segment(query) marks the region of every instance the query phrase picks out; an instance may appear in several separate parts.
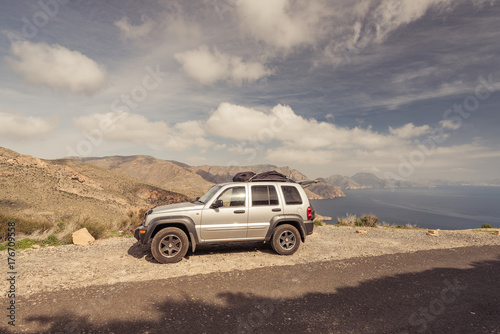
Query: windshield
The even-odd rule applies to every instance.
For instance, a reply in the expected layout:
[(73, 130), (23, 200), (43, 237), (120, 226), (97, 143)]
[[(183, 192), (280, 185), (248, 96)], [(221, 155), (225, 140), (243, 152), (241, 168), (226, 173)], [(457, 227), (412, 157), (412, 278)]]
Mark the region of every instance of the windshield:
[(221, 185), (216, 185), (212, 187), (203, 195), (196, 201), (203, 203), (203, 204), (207, 203), (208, 200), (212, 198), (212, 196), (223, 186)]

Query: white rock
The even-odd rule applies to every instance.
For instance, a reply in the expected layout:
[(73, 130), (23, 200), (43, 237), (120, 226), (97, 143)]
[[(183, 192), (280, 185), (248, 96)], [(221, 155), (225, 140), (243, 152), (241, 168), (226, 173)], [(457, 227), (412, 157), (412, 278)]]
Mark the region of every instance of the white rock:
[(438, 230), (428, 230), (427, 233), (427, 235), (435, 236), (439, 236), (439, 234)]
[(82, 229), (76, 231), (72, 233), (72, 237), (73, 243), (77, 245), (81, 245), (85, 246), (93, 244), (95, 240), (93, 236), (90, 234), (86, 228), (82, 228)]

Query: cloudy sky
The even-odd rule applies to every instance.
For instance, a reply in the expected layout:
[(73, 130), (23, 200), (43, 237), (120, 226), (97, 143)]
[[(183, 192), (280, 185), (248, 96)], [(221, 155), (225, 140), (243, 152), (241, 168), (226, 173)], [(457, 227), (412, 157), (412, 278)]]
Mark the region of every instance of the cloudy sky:
[(500, 112), (500, 0), (315, 0), (309, 1), (275, 0), (136, 1), (60, 0), (20, 1), (0, 1), (0, 145), (22, 153), (50, 159), (73, 155), (91, 156), (144, 154), (191, 164), (246, 165), (266, 163), (296, 167), (310, 177), (327, 176), (334, 174), (351, 175), (361, 171), (375, 172), (378, 176), (406, 179), (486, 180), (500, 178)]

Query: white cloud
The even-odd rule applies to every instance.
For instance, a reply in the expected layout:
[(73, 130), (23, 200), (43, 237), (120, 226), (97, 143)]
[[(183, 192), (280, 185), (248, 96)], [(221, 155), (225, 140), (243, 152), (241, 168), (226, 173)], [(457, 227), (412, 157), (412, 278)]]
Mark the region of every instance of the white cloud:
[(294, 2), (287, 0), (275, 0), (271, 1), (263, 0), (256, 0), (252, 1), (238, 0), (235, 4), (235, 8), (242, 32), (258, 41), (262, 41), (271, 46), (286, 49), (303, 44), (313, 44), (320, 32), (317, 28), (318, 23), (320, 22), (326, 9), (323, 5), (321, 1)]
[[(450, 146), (440, 141), (434, 142), (431, 135), (433, 129), (428, 125), (417, 126), (410, 122), (398, 128), (389, 127), (386, 133), (377, 132), (369, 128), (354, 127), (350, 128), (298, 116), (289, 106), (277, 105), (267, 112), (222, 102), (217, 109), (213, 111), (205, 121), (191, 121), (169, 124), (163, 121), (152, 121), (141, 115), (121, 112), (87, 115), (74, 120), (77, 127), (85, 133), (96, 137), (96, 131), (100, 130), (105, 140), (111, 142), (121, 142), (148, 145), (159, 150), (183, 151), (195, 147), (200, 149), (202, 153), (211, 148), (211, 154), (221, 154), (212, 152), (218, 149), (225, 149), (234, 162), (249, 164), (264, 162), (275, 164), (285, 164), (301, 168), (300, 166), (334, 166), (336, 172), (367, 170), (379, 171), (381, 176), (388, 171), (397, 171), (402, 161), (413, 161), (415, 171), (412, 177), (452, 167), (472, 168), (478, 159), (499, 159), (500, 153), (477, 139), (470, 144)], [(107, 132), (99, 127), (107, 123), (111, 124)], [(325, 167), (317, 167), (322, 169), (323, 176), (328, 175)], [(413, 139), (418, 137), (422, 142), (415, 143)]]
[(131, 113), (119, 112), (109, 112), (111, 113), (100, 114), (96, 113), (89, 115), (80, 117), (74, 120), (75, 124), (80, 130), (90, 134), (94, 134), (99, 133), (105, 139), (109, 141), (116, 141), (133, 143), (138, 144), (147, 144), (154, 148), (160, 149), (164, 148), (175, 151), (181, 151), (194, 146), (204, 149), (208, 148), (212, 143), (205, 139), (206, 133), (199, 122), (193, 121), (178, 123), (173, 127), (170, 127), (165, 121), (151, 121), (141, 115)]
[(415, 79), (426, 78), (426, 77), (440, 75), (440, 69), (437, 68), (433, 66), (428, 67), (422, 68), (418, 70), (414, 70), (399, 74), (396, 74), (393, 79), (392, 78), (393, 83), (399, 84), (408, 82)]
[(107, 74), (103, 67), (88, 57), (77, 51), (72, 51), (59, 45), (50, 45), (43, 43), (33, 43), (25, 41), (23, 42), (14, 42), (11, 46), (10, 52), (13, 57), (9, 57), (9, 62), (13, 70), (22, 76), (28, 83), (43, 85), (52, 88), (69, 91), (75, 93), (85, 93), (92, 94), (103, 88), (107, 82)]
[(460, 128), (461, 124), (459, 124), (450, 120), (441, 120), (439, 123), (440, 126), (445, 129), (449, 129), (456, 130)]
[[(472, 161), (471, 157), (479, 155), (483, 158), (497, 158), (500, 154), (481, 144), (450, 146), (442, 142), (446, 137), (441, 138), (438, 142), (433, 141), (432, 128), (428, 125), (415, 126), (412, 122), (397, 128), (389, 127), (387, 133), (378, 132), (368, 128), (352, 127), (341, 127), (334, 124), (305, 118), (296, 114), (289, 106), (277, 105), (267, 112), (223, 102), (210, 116), (204, 126), (209, 135), (235, 141), (227, 150), (233, 154), (234, 161), (243, 161), (248, 164), (264, 161), (275, 164), (287, 164), (297, 166), (319, 166), (332, 165), (338, 172), (348, 170), (355, 171), (372, 169), (382, 172), (397, 170), (403, 159), (415, 161), (415, 173), (427, 173), (436, 168), (452, 165), (469, 165)], [(465, 158), (460, 152), (471, 152), (476, 150)], [(415, 137), (421, 139), (420, 146), (414, 142)]]
[(258, 62), (245, 62), (239, 57), (220, 52), (215, 47), (212, 53), (207, 46), (202, 46), (197, 49), (175, 54), (174, 57), (182, 66), (185, 72), (192, 78), (204, 85), (208, 85), (218, 81), (227, 81), (239, 86), (244, 82), (254, 82), (273, 73), (262, 64)]
[(155, 25), (155, 23), (150, 19), (146, 16), (144, 14), (141, 18), (142, 24), (138, 25), (134, 25), (130, 24), (128, 18), (125, 16), (118, 20), (114, 22), (114, 25), (120, 29), (121, 37), (122, 39), (126, 40), (130, 39), (133, 40), (141, 38), (149, 34)]
[[(337, 65), (351, 62), (352, 58), (362, 53), (366, 49), (374, 45), (383, 43), (391, 33), (402, 26), (415, 22), (424, 16), (429, 9), (433, 9), (437, 11), (451, 11), (458, 1), (444, 0), (423, 0), (419, 1), (383, 0), (377, 4), (370, 0), (362, 0), (357, 2), (348, 1), (337, 4), (333, 14), (326, 12), (329, 16), (327, 20), (335, 22), (334, 26), (317, 25), (315, 29), (321, 31), (326, 29), (328, 38), (325, 42), (326, 45), (314, 61), (315, 65), (324, 64)], [(325, 22), (324, 18), (321, 22)]]
[(414, 137), (418, 137), (430, 133), (432, 129), (429, 125), (417, 126), (416, 126), (412, 123), (408, 123), (403, 126), (399, 128), (395, 128), (389, 127), (389, 132), (397, 137), (405, 139), (413, 138)]
[(453, 81), (455, 82), (446, 83), (434, 88), (430, 87), (428, 88), (416, 89), (406, 86), (399, 85), (393, 89), (396, 90), (405, 87), (401, 91), (401, 93), (394, 96), (381, 98), (376, 96), (372, 97), (364, 95), (358, 95), (359, 106), (367, 108), (382, 107), (394, 110), (403, 105), (413, 103), (418, 101), (434, 99), (446, 97), (463, 94), (469, 94), (474, 91), (474, 85), (460, 81)]
[(275, 149), (268, 149), (266, 152), (265, 159), (269, 161), (273, 161), (275, 163), (281, 163), (288, 164), (292, 162), (295, 163), (300, 163), (318, 165), (326, 165), (332, 163), (334, 160), (334, 152), (326, 150), (299, 150), (291, 148), (279, 148)]
[(253, 109), (228, 103), (221, 103), (206, 122), (208, 131), (213, 135), (224, 138), (229, 138), (239, 140), (249, 140), (253, 138), (256, 138), (260, 130), (270, 127), (270, 120), (268, 115)]
[(269, 113), (258, 111), (253, 109), (227, 103), (223, 103), (215, 110), (207, 121), (207, 129), (212, 135), (239, 140), (266, 143), (273, 141), (281, 142), (290, 147), (305, 149), (327, 148), (332, 149), (347, 149), (355, 147), (362, 147), (366, 149), (375, 149), (391, 145), (396, 137), (380, 134), (367, 129), (356, 127), (351, 129), (340, 127), (327, 122), (319, 122), (314, 119), (306, 119), (296, 114), (289, 106), (277, 105)]
[(380, 41), (384, 39), (387, 34), (393, 31), (402, 25), (410, 23), (422, 17), (426, 13), (429, 8), (434, 7), (444, 10), (449, 10), (453, 7), (451, 0), (421, 0), (417, 1), (383, 0), (374, 13), (374, 22), (377, 29), (377, 39)]
[(0, 137), (8, 139), (8, 138), (21, 139), (29, 139), (43, 136), (51, 132), (57, 125), (56, 119), (46, 118), (41, 118), (29, 116), (25, 116), (11, 113), (0, 112)]

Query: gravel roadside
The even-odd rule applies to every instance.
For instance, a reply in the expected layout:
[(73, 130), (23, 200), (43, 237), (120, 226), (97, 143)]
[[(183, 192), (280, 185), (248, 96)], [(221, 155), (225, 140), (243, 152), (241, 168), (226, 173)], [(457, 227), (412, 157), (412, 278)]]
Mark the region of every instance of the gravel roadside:
[[(153, 259), (147, 246), (139, 245), (134, 238), (114, 238), (96, 241), (92, 246), (81, 246), (71, 245), (19, 251), (16, 256), (17, 282), (17, 295), (29, 295), (35, 293), (125, 282), (138, 282), (158, 279), (236, 270), (245, 270), (264, 267), (303, 264), (328, 260), (338, 260), (357, 257), (413, 252), (421, 250), (440, 249), (474, 246), (500, 245), (500, 236), (489, 233), (471, 230), (459, 231), (439, 231), (439, 236), (430, 236), (423, 230), (375, 228), (362, 228), (368, 233), (364, 234), (356, 233), (356, 228), (331, 226), (322, 226), (315, 229), (313, 233), (293, 256), (280, 256), (274, 253), (268, 244), (256, 243), (240, 243), (198, 246), (195, 253), (188, 252), (188, 256), (179, 263), (164, 265), (158, 263)], [(7, 252), (0, 252), (0, 263), (7, 269)], [(6, 280), (2, 280), (1, 288), (4, 293), (8, 290)]]

